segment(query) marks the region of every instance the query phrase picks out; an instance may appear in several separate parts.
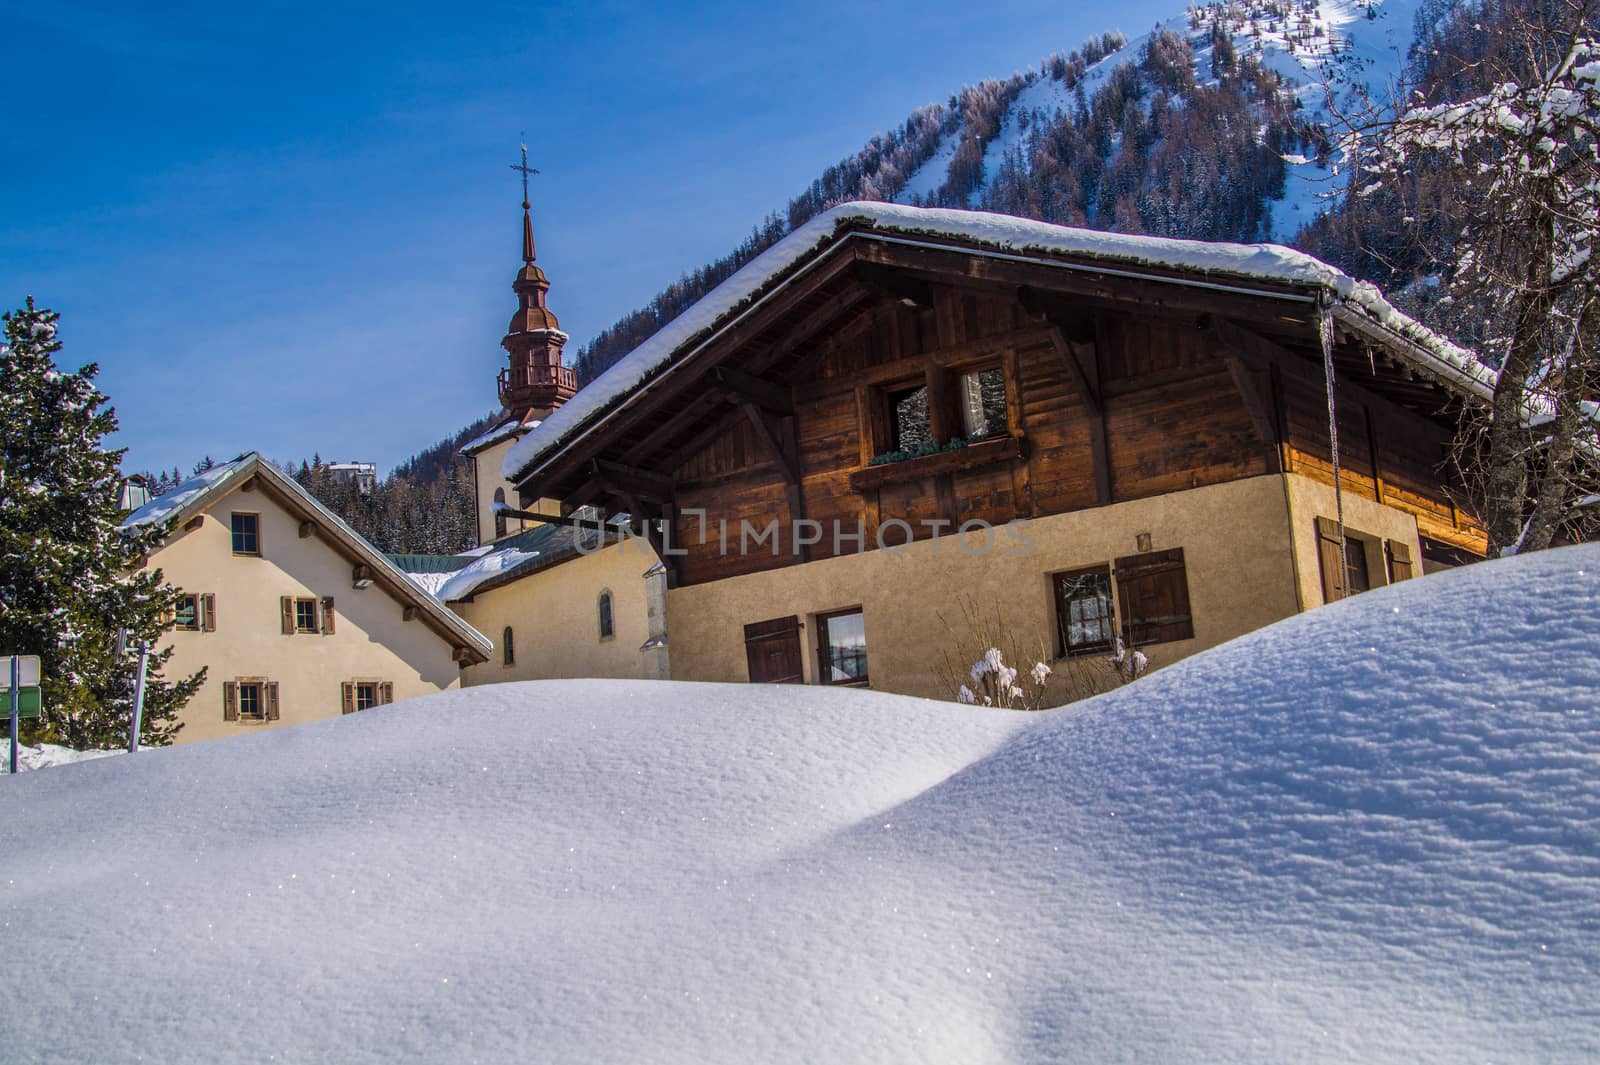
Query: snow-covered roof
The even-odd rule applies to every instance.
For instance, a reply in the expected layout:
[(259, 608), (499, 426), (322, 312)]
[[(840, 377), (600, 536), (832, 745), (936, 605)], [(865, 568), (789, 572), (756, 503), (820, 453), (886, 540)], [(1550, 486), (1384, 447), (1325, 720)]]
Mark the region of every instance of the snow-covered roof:
[[(1380, 291), (1311, 256), (1280, 245), (1223, 243), (1128, 235), (1061, 226), (1008, 215), (857, 201), (824, 212), (767, 250), (623, 358), (517, 442), (507, 453), (502, 473), (515, 483), (567, 443), (625, 405), (641, 385), (670, 370), (691, 341), (706, 343), (771, 294), (777, 281), (793, 279), (820, 259), (819, 252), (850, 239), (950, 239), (1038, 262), (1105, 273), (1131, 273), (1172, 284), (1219, 288), (1256, 283), (1308, 290), (1297, 294), (1271, 290), (1264, 293), (1314, 303), (1323, 293), (1334, 301), (1336, 314), (1355, 324), (1382, 331), (1398, 341), (1394, 353), (1431, 376), (1483, 395), (1492, 384), (1493, 372), (1468, 351), (1435, 334), (1388, 303)], [(1154, 275), (1137, 274), (1140, 267), (1162, 271)]]
[[(442, 602), (461, 602), (487, 585), (500, 585), (581, 555), (579, 537), (585, 537), (586, 549), (591, 551), (600, 547), (597, 532), (592, 528), (581, 530), (572, 527), (552, 524), (535, 524), (534, 526), (499, 540), (478, 551), (468, 563), (448, 574), (433, 592)], [(611, 517), (608, 522), (620, 533), (629, 520), (626, 513)], [(412, 574), (413, 578), (430, 579), (434, 574)]]
[(162, 523), (176, 523), (202, 511), (236, 485), (253, 476), (265, 480), (302, 515), (311, 518), (365, 564), (387, 575), (385, 586), (412, 605), (419, 606), (440, 625), (487, 658), (492, 653), (494, 645), (420, 585), (299, 484), (254, 451), (200, 473), (130, 514), (123, 522), (123, 528)]
[(122, 523), (123, 527), (130, 528), (164, 521), (186, 510), (213, 490), (239, 474), (256, 453), (252, 452), (198, 473), (185, 480), (164, 494), (153, 499), (130, 514)]
[(512, 416), (488, 429), (483, 433), (462, 445), (459, 450), (462, 454), (469, 455), (504, 440), (514, 438), (541, 424), (536, 420), (523, 422)]
[[(1600, 1049), (1600, 692), (1592, 673), (1600, 652), (1600, 546), (1586, 545), (1475, 565), (1373, 591), (1294, 617), (1074, 706), (1032, 714), (815, 686), (577, 680), (480, 685), (286, 729), (5, 777), (0, 894), (8, 957), (37, 961), (45, 976), (0, 982), (0, 1059), (20, 1061), (308, 1061), (901, 1062), (1594, 1062)], [(107, 812), (138, 810), (136, 829), (110, 831)], [(156, 988), (180, 1009), (161, 1009), (129, 988)]]

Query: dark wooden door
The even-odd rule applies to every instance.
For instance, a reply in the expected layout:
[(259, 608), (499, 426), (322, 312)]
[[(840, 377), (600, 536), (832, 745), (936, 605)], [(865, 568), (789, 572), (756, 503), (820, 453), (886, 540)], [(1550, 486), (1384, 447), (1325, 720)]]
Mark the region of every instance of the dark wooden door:
[(749, 678), (752, 683), (802, 683), (802, 656), (799, 619), (797, 615), (745, 625), (745, 634)]

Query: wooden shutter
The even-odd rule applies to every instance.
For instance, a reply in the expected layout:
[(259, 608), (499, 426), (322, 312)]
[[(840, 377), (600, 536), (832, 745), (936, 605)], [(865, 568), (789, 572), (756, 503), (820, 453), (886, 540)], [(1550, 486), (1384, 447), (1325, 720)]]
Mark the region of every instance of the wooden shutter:
[(1183, 549), (1177, 548), (1164, 551), (1153, 551), (1116, 559), (1114, 564), (1122, 631), (1127, 642), (1133, 647), (1192, 638), (1194, 634), (1189, 598)]
[(208, 593), (200, 596), (200, 605), (202, 616), (201, 631), (212, 632), (216, 631), (216, 598), (214, 594)]
[(1321, 571), (1323, 594), (1325, 603), (1330, 603), (1346, 596), (1345, 586), (1346, 578), (1342, 558), (1338, 523), (1331, 518), (1317, 517), (1316, 524), (1319, 562)]
[(268, 721), (279, 721), (279, 698), (277, 682), (267, 682), (262, 685), (265, 705), (265, 716)]
[(751, 683), (802, 683), (802, 655), (800, 639), (800, 625), (798, 615), (745, 625), (745, 636), (749, 676)]
[(385, 705), (393, 702), (393, 683), (385, 681), (379, 685), (379, 703)]
[(295, 617), (295, 607), (293, 598), (289, 596), (280, 596), (281, 632), (286, 635), (292, 635), (296, 632)]
[(346, 715), (355, 712), (356, 708), (355, 699), (355, 684), (351, 682), (343, 682), (341, 686), (342, 692), (342, 708), (341, 713)]
[(1402, 541), (1388, 540), (1386, 544), (1391, 582), (1409, 579), (1414, 576), (1414, 572), (1412, 555), (1408, 544)]
[(322, 597), (321, 604), (321, 632), (325, 635), (333, 635), (335, 631), (335, 616), (334, 597)]
[(223, 683), (224, 707), (224, 721), (231, 722), (237, 721), (239, 717), (238, 706), (238, 686), (236, 682), (229, 681)]

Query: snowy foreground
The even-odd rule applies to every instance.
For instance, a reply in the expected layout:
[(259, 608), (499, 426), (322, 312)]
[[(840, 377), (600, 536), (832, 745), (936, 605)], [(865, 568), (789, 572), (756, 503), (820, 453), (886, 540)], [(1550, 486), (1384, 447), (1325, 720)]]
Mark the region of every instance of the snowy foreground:
[(0, 988), (0, 1058), (9, 1061), (651, 1062), (880, 1061), (1587, 1061), (1600, 1051), (1600, 548), (1554, 551), (1405, 583), (1285, 622), (1079, 707), (1032, 716), (841, 690), (551, 681), (449, 693), (322, 724), (28, 774), (0, 785), (0, 921), (7, 964)]

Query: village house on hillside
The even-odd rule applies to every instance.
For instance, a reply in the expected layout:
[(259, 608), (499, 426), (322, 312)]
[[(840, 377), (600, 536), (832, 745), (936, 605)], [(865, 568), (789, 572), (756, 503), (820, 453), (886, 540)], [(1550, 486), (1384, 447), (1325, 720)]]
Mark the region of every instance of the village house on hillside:
[(665, 627), (666, 574), (645, 539), (626, 540), (615, 524), (605, 529), (580, 527), (553, 501), (530, 500), (527, 512), (542, 518), (512, 516), (514, 488), (500, 475), (507, 450), (577, 393), (576, 372), (563, 364), (563, 347), (568, 338), (545, 300), (551, 283), (536, 262), (529, 201), (523, 200), (522, 264), (512, 285), (519, 304), (502, 343), (509, 358), (497, 381), (502, 413), (485, 433), (461, 448), (473, 464), (479, 549), (456, 556), (396, 556), (393, 560), (418, 583), (495, 642), (493, 658), (463, 667), (462, 680), (467, 685), (533, 679), (592, 677), (668, 679)]
[(936, 670), (963, 597), (1001, 616), (1010, 634), (1058, 659), (1107, 654), (1120, 636), (1159, 666), (1334, 598), (1482, 556), (1483, 530), (1461, 509), (1446, 457), (1460, 405), (1486, 396), (1493, 375), (1474, 358), (1399, 314), (1372, 288), (1289, 248), (1152, 239), (1070, 229), (1006, 216), (867, 203), (838, 206), (776, 245), (564, 404), (493, 438), (505, 461), (495, 486), (550, 514), (621, 516), (661, 554), (673, 679), (845, 683), (945, 698)]
[(146, 562), (182, 592), (171, 639), (175, 651), (169, 667), (182, 676), (206, 667), (206, 682), (180, 713), (179, 742), (225, 737), (255, 728), (316, 720), (459, 686), (461, 669), (488, 659), (491, 642), (421, 589), (295, 481), (252, 453), (205, 471), (131, 513), (125, 526), (170, 522), (170, 534)]

